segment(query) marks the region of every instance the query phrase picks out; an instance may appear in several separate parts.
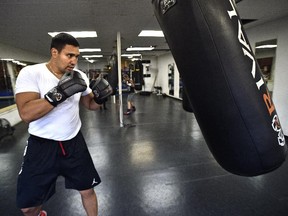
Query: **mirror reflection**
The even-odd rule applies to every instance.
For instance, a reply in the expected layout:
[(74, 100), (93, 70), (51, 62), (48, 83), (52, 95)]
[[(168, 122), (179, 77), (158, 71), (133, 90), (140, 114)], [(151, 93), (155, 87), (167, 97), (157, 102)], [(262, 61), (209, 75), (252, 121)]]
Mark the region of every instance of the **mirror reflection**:
[(26, 63), (22, 63), (18, 61), (16, 61), (12, 59), (1, 59), (0, 64), (0, 109), (15, 104), (14, 97), (15, 82), (18, 75), (21, 69), (27, 65)]
[(257, 42), (255, 46), (255, 56), (262, 72), (264, 79), (271, 94), (272, 95), (273, 94), (274, 80), (274, 71), (276, 56), (277, 40), (275, 39), (270, 39), (272, 40), (260, 41), (262, 42)]
[(169, 95), (170, 95), (174, 96), (174, 63), (170, 63), (172, 64), (168, 64), (168, 81)]
[(179, 77), (179, 98), (183, 98), (182, 93), (183, 85), (181, 75)]

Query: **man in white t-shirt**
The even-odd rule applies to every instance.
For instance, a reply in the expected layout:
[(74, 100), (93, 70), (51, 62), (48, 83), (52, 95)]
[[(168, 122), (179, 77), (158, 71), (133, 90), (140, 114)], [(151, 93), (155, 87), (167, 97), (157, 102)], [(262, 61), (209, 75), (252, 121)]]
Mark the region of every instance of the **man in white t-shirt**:
[(81, 102), (87, 109), (94, 110), (99, 109), (102, 104), (112, 92), (112, 88), (106, 80), (100, 78), (89, 85), (89, 81), (87, 77), (83, 72), (74, 69), (77, 63), (79, 55), (79, 42), (72, 36), (65, 33), (60, 33), (53, 38), (50, 46), (51, 56), (49, 62), (25, 67), (20, 72), (16, 82), (16, 102), (19, 114), (24, 122), (29, 123), (29, 127), (28, 131), (30, 135), (25, 149), (22, 167), (19, 173), (17, 191), (17, 205), (26, 216), (46, 216), (48, 213), (42, 210), (42, 206), (55, 192), (55, 186), (57, 177), (61, 175), (65, 178), (65, 187), (71, 189), (75, 189), (79, 191), (82, 199), (83, 205), (88, 216), (96, 216), (98, 213), (98, 205), (96, 193), (93, 188), (101, 182), (100, 178), (96, 170), (84, 139), (80, 130), (81, 126), (81, 121), (79, 115), (79, 103)]

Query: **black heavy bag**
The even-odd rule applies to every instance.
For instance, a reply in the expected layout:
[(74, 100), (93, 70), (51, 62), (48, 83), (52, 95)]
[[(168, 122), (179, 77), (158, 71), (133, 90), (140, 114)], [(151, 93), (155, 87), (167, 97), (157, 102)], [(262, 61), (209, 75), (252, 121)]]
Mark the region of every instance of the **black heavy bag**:
[(182, 106), (185, 111), (189, 112), (193, 112), (193, 109), (191, 104), (189, 100), (190, 100), (187, 94), (187, 92), (184, 86), (183, 85), (182, 100)]
[(262, 77), (261, 72), (253, 54), (234, 4), (232, 0), (152, 0), (156, 16), (168, 43), (182, 78), (196, 118), (209, 148), (217, 161), (223, 168), (232, 173), (244, 176), (254, 176), (266, 173), (279, 167), (285, 160), (287, 148), (284, 137), (275, 108)]
[(132, 73), (132, 78), (134, 81), (135, 85), (135, 89), (138, 90), (142, 90), (142, 85), (144, 84), (143, 73), (143, 66), (141, 61), (139, 60), (137, 61), (135, 61), (134, 71)]
[(113, 94), (114, 96), (117, 92), (118, 80), (118, 65), (117, 56), (118, 55), (114, 54), (110, 56), (109, 60), (109, 64), (110, 68), (108, 74), (107, 79), (113, 90), (112, 96)]

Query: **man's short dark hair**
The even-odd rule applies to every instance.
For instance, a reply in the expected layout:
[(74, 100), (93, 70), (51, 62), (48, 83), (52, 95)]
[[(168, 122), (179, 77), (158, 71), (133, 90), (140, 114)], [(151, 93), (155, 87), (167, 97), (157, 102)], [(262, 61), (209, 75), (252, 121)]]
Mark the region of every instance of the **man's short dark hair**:
[(52, 38), (50, 49), (51, 50), (53, 48), (57, 49), (58, 52), (61, 52), (65, 45), (71, 45), (77, 47), (79, 47), (79, 43), (78, 42), (72, 35), (65, 33), (60, 33), (58, 34)]

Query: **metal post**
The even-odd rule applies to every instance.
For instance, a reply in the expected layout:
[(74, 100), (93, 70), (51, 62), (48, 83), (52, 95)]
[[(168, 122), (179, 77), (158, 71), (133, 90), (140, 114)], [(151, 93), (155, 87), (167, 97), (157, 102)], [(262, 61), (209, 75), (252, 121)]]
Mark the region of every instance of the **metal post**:
[(118, 72), (118, 81), (119, 99), (119, 111), (120, 127), (124, 127), (123, 118), (123, 111), (122, 94), (122, 81), (121, 64), (121, 36), (120, 32), (117, 32), (117, 54)]

